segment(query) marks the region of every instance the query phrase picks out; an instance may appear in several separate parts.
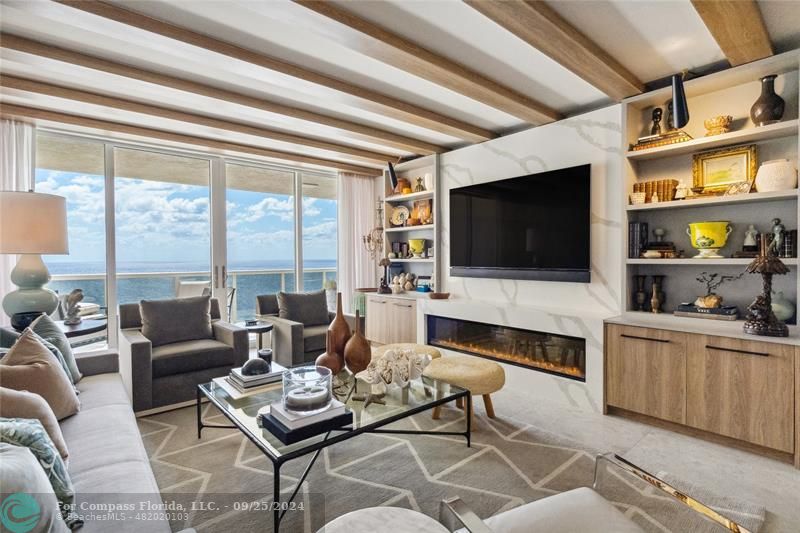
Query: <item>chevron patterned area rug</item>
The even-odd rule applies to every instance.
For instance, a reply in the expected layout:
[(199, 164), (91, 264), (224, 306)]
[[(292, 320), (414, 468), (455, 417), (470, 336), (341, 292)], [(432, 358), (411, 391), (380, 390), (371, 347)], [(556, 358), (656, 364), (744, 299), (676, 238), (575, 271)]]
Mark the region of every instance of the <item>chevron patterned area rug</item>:
[[(473, 431), (473, 446), (468, 448), (463, 438), (444, 436), (417, 436), (364, 434), (325, 449), (297, 495), (298, 507), (288, 512), (280, 528), (283, 533), (313, 533), (335, 517), (360, 508), (384, 505), (408, 507), (438, 518), (440, 500), (457, 495), (483, 518), (534, 500), (592, 483), (596, 450), (581, 448), (553, 433), (504, 417), (492, 420), (478, 412)], [(192, 510), (188, 520), (173, 521), (173, 531), (192, 526), (200, 532), (228, 532), (272, 531), (272, 517), (264, 506), (272, 497), (272, 463), (238, 431), (230, 429), (205, 429), (201, 440), (196, 439), (195, 410), (194, 406), (139, 419), (139, 425), (159, 487), (166, 498), (182, 502)], [(648, 486), (624, 475), (605, 475), (599, 491), (647, 531), (674, 531), (676, 505)], [(450, 407), (443, 409), (441, 420), (433, 421), (427, 412), (392, 425), (396, 429), (460, 430), (465, 422), (463, 412)], [(282, 468), (282, 492), (289, 497), (310, 456), (289, 462)], [(204, 420), (220, 424), (228, 422), (212, 405), (203, 406)], [(711, 524), (707, 529), (695, 527), (693, 531), (719, 531)]]

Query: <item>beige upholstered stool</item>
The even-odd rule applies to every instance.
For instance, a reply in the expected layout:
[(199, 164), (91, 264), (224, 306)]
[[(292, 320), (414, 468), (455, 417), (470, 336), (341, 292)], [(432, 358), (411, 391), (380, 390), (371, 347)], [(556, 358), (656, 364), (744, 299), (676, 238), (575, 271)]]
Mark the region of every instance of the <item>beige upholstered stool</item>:
[(388, 344), (377, 346), (372, 348), (372, 358), (374, 359), (381, 356), (389, 350), (412, 350), (418, 354), (426, 354), (430, 356), (432, 360), (434, 359), (441, 358), (441, 354), (439, 350), (431, 346), (411, 343), (395, 343), (393, 344)]
[[(470, 391), (471, 396), (482, 395), (487, 415), (492, 419), (495, 415), (490, 394), (498, 391), (505, 385), (505, 374), (503, 368), (497, 363), (488, 360), (467, 356), (449, 356), (433, 360), (424, 371), (424, 376), (464, 388)], [(435, 407), (433, 411), (433, 419), (439, 419), (440, 407)], [(456, 406), (463, 408), (462, 402), (458, 401)]]

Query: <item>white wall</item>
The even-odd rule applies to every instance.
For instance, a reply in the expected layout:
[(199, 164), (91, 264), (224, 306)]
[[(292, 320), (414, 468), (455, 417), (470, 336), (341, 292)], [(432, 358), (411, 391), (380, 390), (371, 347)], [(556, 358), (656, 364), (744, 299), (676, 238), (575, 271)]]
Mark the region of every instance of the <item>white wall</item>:
[[(622, 211), (622, 174), (621, 105), (617, 105), (441, 155), (439, 194), (442, 212), (438, 223), (442, 229), (437, 253), (442, 254), (443, 288), (452, 294), (450, 302), (425, 302), (420, 307), (418, 329), (420, 340), (424, 340), (423, 315), (427, 312), (451, 316), (462, 316), (471, 303), (472, 310), (481, 308), (484, 321), (584, 337), (587, 341), (587, 384), (506, 365), (507, 385), (523, 395), (545, 395), (574, 407), (596, 411), (602, 408), (603, 331), (601, 319), (619, 314), (620, 290), (623, 267), (620, 223)], [(450, 188), (586, 164), (591, 164), (591, 255), (592, 283), (572, 283), (449, 277), (449, 219), (448, 199)]]

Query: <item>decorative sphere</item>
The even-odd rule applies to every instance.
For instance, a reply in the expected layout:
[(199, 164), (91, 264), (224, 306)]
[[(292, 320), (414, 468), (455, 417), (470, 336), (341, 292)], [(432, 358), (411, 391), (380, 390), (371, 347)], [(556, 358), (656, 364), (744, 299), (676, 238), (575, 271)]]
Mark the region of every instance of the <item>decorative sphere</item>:
[(270, 372), (270, 365), (264, 360), (259, 358), (257, 359), (250, 359), (243, 365), (241, 373), (246, 376), (251, 376), (265, 374)]

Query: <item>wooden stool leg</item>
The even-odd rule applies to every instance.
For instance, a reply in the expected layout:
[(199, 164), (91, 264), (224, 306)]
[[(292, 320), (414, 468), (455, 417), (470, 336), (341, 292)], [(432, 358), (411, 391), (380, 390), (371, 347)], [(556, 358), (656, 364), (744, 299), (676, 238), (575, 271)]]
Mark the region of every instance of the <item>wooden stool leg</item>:
[(489, 394), (485, 394), (482, 396), (485, 407), (486, 412), (488, 417), (493, 419), (495, 418), (495, 414), (491, 398)]
[(440, 417), (441, 410), (441, 406), (435, 406), (432, 411), (432, 419), (437, 421)]
[(456, 399), (456, 407), (463, 410), (464, 408), (464, 404), (463, 397), (460, 397)]

